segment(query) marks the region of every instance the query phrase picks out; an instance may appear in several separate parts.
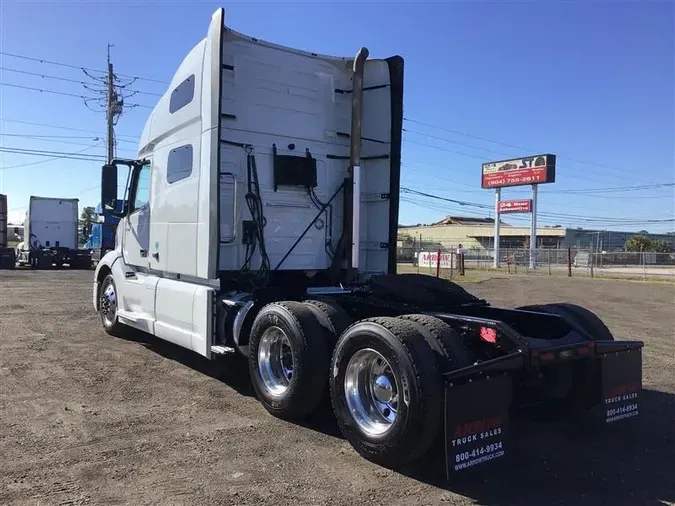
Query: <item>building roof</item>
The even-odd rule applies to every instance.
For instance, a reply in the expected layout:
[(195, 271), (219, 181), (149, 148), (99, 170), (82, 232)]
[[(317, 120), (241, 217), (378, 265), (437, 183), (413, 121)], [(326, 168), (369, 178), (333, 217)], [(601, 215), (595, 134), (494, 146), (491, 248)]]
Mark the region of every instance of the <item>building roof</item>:
[[(495, 221), (494, 218), (476, 217), (448, 216), (447, 217), (437, 222), (429, 224), (399, 225), (399, 228), (408, 228), (431, 227), (440, 226), (463, 225), (469, 226), (490, 225), (494, 225)], [(510, 225), (500, 220), (500, 224), (508, 227)]]
[(456, 225), (471, 225), (490, 224), (494, 224), (495, 220), (493, 218), (473, 217), (448, 216), (438, 222), (433, 223), (429, 226)]

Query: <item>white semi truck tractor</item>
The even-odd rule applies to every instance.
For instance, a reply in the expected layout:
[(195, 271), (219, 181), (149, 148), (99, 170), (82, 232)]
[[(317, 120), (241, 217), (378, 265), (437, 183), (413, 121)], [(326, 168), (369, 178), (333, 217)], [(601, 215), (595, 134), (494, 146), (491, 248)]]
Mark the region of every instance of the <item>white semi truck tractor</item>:
[[(510, 310), (494, 307), (447, 280), (395, 273), (403, 110), (403, 58), (376, 59), (364, 47), (353, 57), (331, 57), (280, 46), (228, 29), (222, 8), (214, 13), (206, 36), (187, 54), (147, 120), (135, 160), (116, 160), (102, 168), (102, 204), (120, 217), (114, 248), (100, 260), (93, 279), (93, 304), (107, 333), (117, 335), (137, 328), (211, 359), (223, 354), (240, 353), (247, 357), (256, 397), (273, 416), (298, 421), (317, 408), (324, 396), (329, 394), (340, 431), (363, 457), (393, 467), (423, 457), (437, 440), (445, 447), (448, 474), (504, 458), (509, 449), (509, 412), (522, 406), (589, 410), (608, 424), (637, 415), (641, 376), (641, 341), (617, 341), (598, 317), (587, 309), (568, 303), (536, 305)], [(130, 175), (124, 195), (116, 195), (119, 170)]]

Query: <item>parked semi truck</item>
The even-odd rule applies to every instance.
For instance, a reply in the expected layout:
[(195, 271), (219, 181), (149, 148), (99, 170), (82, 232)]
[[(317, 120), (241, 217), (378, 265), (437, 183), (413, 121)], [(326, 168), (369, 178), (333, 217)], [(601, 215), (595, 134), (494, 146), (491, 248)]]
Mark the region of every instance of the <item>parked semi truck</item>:
[(557, 407), (599, 414), (604, 425), (637, 415), (642, 376), (641, 341), (618, 341), (596, 314), (573, 303), (538, 304), (512, 309), (497, 308), (447, 280), (395, 272), (403, 109), (403, 58), (370, 59), (365, 47), (354, 57), (330, 57), (279, 46), (226, 28), (222, 8), (214, 13), (206, 37), (188, 53), (146, 122), (136, 160), (116, 160), (102, 168), (102, 204), (113, 213), (117, 202), (118, 170), (129, 171), (128, 200), (120, 214), (115, 247), (98, 263), (93, 280), (93, 305), (106, 332), (114, 336), (137, 328), (211, 359), (236, 352), (246, 356), (256, 397), (272, 415), (291, 420), (303, 419), (329, 395), (341, 433), (362, 456), (389, 467), (424, 457), (435, 442), (445, 446), (448, 474), (503, 458), (509, 447), (509, 413), (524, 406), (554, 414)]
[(0, 194), (0, 269), (13, 269), (15, 266), (15, 253), (14, 248), (10, 247), (8, 243), (10, 237), (10, 233), (8, 225), (8, 211), (7, 196), (3, 194)]
[(24, 239), (17, 248), (17, 258), (19, 265), (28, 265), (35, 269), (43, 269), (60, 268), (67, 264), (70, 268), (83, 269), (91, 269), (91, 254), (86, 250), (78, 248), (79, 229), (78, 212), (78, 198), (59, 198), (31, 196), (24, 224)]
[[(91, 228), (91, 233), (83, 248), (91, 252), (92, 261), (98, 262), (104, 256), (106, 252), (113, 249), (115, 245), (115, 238), (116, 228), (120, 217), (111, 215), (103, 210), (100, 204), (95, 207), (95, 213), (99, 221), (93, 224)], [(120, 199), (114, 212), (120, 213), (125, 202)]]

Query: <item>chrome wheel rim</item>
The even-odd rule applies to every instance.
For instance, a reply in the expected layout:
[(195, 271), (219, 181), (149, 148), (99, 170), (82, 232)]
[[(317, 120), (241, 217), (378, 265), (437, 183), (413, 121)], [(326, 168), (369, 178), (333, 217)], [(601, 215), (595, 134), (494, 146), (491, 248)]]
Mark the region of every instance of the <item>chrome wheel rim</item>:
[(294, 367), (291, 343), (286, 334), (282, 329), (276, 326), (272, 326), (265, 330), (261, 337), (258, 352), (258, 370), (265, 388), (269, 394), (275, 397), (282, 396), (289, 388), (293, 375)]
[(360, 350), (352, 356), (347, 365), (345, 373), (344, 386), (347, 406), (352, 417), (360, 429), (365, 433), (372, 436), (379, 436), (390, 430), (397, 418), (397, 411), (399, 399), (399, 393), (398, 382), (389, 363), (380, 353), (373, 349), (368, 348)]
[(115, 288), (112, 283), (107, 283), (101, 292), (99, 306), (100, 304), (100, 311), (104, 324), (108, 327), (114, 325), (116, 316), (116, 310), (117, 304)]

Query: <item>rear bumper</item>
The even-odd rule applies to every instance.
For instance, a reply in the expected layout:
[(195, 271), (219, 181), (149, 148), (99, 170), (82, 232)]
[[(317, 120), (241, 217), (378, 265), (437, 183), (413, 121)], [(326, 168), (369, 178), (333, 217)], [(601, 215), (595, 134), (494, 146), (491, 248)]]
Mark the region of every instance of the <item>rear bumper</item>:
[(510, 414), (514, 405), (514, 395), (519, 386), (515, 378), (521, 373), (535, 370), (548, 364), (563, 364), (567, 362), (583, 360), (593, 376), (591, 383), (589, 416), (600, 420), (600, 424), (610, 424), (635, 417), (639, 412), (639, 395), (642, 388), (642, 341), (597, 341), (521, 351), (446, 374), (445, 381), (445, 414), (444, 418), (446, 469), (448, 479), (465, 470), (505, 459), (511, 446), (510, 430)]

